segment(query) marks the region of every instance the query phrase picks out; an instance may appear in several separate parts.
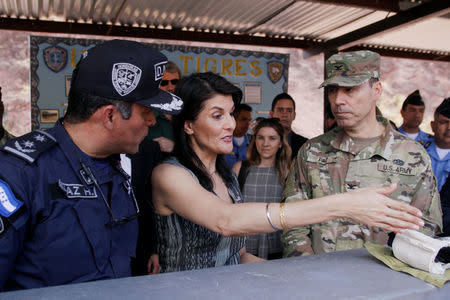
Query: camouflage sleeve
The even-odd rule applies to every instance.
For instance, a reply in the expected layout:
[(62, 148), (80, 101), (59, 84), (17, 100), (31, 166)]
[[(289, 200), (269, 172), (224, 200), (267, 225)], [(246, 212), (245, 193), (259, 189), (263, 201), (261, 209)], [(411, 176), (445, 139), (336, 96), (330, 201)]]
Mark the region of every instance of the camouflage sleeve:
[[(311, 198), (311, 191), (307, 182), (307, 169), (304, 162), (307, 161), (301, 158), (305, 155), (304, 147), (302, 147), (297, 156), (297, 157), (291, 167), (283, 193), (283, 198), (285, 202), (290, 202), (299, 201)], [(311, 231), (311, 226), (305, 226), (284, 230), (281, 239), (283, 247), (283, 257), (287, 257), (314, 254), (309, 236)]]
[(430, 158), (426, 155), (424, 155), (425, 159), (426, 167), (425, 171), (421, 175), (421, 177), (417, 185), (411, 204), (412, 205), (422, 210), (425, 225), (421, 228), (421, 232), (429, 236), (433, 236), (434, 234), (438, 234), (442, 232), (442, 212), (436, 180), (432, 171)]

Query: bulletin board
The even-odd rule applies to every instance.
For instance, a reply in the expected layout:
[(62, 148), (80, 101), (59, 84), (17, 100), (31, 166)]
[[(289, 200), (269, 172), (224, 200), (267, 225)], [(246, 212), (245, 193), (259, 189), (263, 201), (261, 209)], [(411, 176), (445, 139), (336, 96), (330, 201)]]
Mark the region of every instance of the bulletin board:
[[(198, 47), (156, 43), (147, 43), (167, 56), (169, 60), (177, 64), (181, 71), (183, 76), (193, 73), (210, 71), (219, 74), (240, 88), (243, 92), (244, 97), (242, 102), (251, 106), (253, 110), (253, 118), (260, 117), (267, 117), (274, 97), (279, 93), (287, 92), (288, 78), (289, 54), (273, 53), (220, 48)], [(52, 127), (55, 121), (64, 115), (67, 108), (67, 100), (72, 72), (84, 51), (105, 41), (100, 39), (81, 39), (44, 36), (30, 36), (30, 52), (31, 116), (32, 130)]]

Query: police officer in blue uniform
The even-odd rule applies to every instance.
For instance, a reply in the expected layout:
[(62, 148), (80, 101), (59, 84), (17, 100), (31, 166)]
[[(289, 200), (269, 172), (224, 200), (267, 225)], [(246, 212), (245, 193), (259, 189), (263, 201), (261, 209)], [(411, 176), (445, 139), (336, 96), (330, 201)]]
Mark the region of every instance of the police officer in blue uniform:
[(236, 126), (233, 133), (232, 144), (233, 142), (233, 148), (231, 153), (224, 155), (225, 160), (228, 166), (232, 168), (236, 162), (246, 160), (248, 147), (250, 143), (251, 136), (248, 132), (252, 117), (252, 109), (249, 105), (240, 103), (236, 106), (234, 112), (234, 117), (236, 122)]
[(450, 233), (450, 185), (449, 181), (450, 167), (450, 98), (446, 98), (442, 102), (436, 109), (434, 115), (434, 119), (431, 123), (431, 127), (435, 136), (431, 140), (424, 145), (431, 159), (432, 168), (436, 179), (441, 198), (441, 205), (443, 213), (443, 233), (448, 236)]
[(419, 129), (420, 124), (422, 123), (425, 109), (425, 105), (418, 89), (408, 96), (403, 103), (401, 113), (403, 119), (403, 123), (398, 129), (398, 131), (404, 134), (420, 143), (420, 144), (424, 145), (431, 139), (431, 135)]
[(433, 131), (434, 135), (425, 146), (426, 149), (431, 158), (432, 168), (437, 181), (439, 191), (441, 190), (450, 172), (450, 98), (446, 98), (436, 109), (434, 115), (434, 119), (431, 123), (431, 127)]
[(158, 88), (168, 58), (146, 45), (130, 41), (113, 40), (94, 47), (85, 53), (73, 73), (67, 113), (54, 127), (46, 131), (38, 130), (7, 142), (0, 152), (0, 290), (15, 290), (130, 276), (130, 260), (135, 254), (138, 227), (136, 219), (139, 209), (128, 177), (119, 164), (119, 153), (135, 153), (154, 120), (153, 109), (172, 114), (179, 112), (182, 107), (181, 99)]

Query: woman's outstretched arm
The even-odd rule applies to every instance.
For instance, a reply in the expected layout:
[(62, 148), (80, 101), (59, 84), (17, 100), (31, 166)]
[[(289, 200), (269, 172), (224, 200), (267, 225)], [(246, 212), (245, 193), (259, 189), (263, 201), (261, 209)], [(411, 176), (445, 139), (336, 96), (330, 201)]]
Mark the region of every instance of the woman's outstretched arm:
[[(253, 203), (235, 204), (227, 203), (203, 188), (185, 169), (169, 164), (163, 164), (154, 169), (152, 176), (153, 198), (155, 209), (160, 215), (169, 215), (175, 213), (193, 222), (225, 236), (250, 235), (275, 231), (268, 221), (266, 210), (266, 203)], [(420, 217), (422, 213), (416, 208), (401, 202), (386, 197), (396, 189), (396, 185), (380, 187), (362, 188), (346, 193), (327, 196), (309, 200), (287, 203), (280, 209), (281, 204), (275, 203), (269, 205), (268, 214), (275, 227), (282, 229), (282, 221), (289, 228), (318, 223), (341, 217), (350, 218), (357, 222), (397, 232), (407, 228), (416, 230), (424, 224)]]

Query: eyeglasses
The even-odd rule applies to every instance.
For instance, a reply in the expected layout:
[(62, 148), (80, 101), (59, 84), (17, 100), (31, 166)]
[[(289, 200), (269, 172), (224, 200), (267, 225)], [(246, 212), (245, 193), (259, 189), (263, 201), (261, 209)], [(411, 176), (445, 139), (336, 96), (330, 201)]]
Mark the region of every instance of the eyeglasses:
[(160, 86), (166, 86), (170, 83), (169, 82), (173, 85), (177, 85), (179, 81), (179, 79), (174, 79), (170, 80), (161, 80)]

